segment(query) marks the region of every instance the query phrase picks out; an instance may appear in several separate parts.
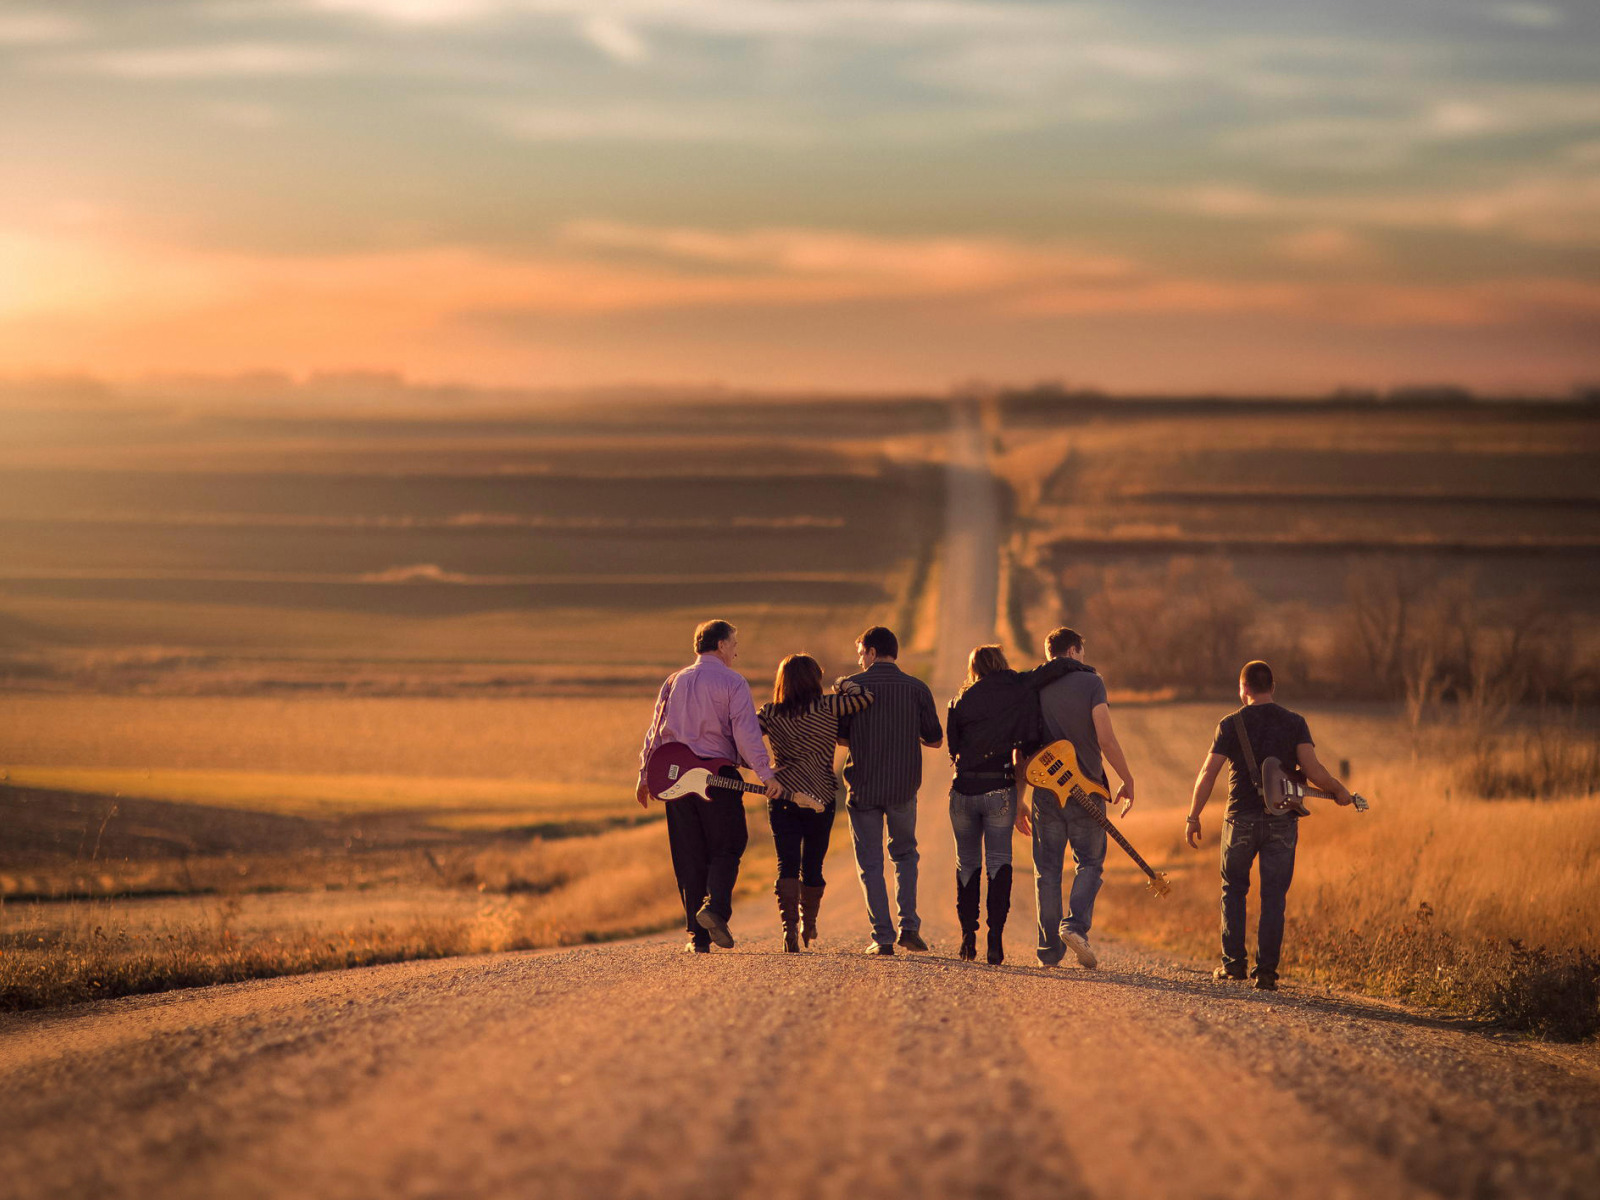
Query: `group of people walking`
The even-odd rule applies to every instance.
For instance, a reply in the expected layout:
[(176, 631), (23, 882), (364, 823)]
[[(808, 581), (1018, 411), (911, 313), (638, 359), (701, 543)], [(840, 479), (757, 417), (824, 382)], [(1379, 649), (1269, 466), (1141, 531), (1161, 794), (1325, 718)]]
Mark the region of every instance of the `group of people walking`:
[[(1019, 769), (1035, 748), (1064, 738), (1073, 744), (1083, 774), (1105, 785), (1107, 764), (1120, 782), (1114, 797), (1125, 817), (1134, 802), (1134, 780), (1112, 723), (1105, 682), (1084, 660), (1084, 638), (1071, 628), (1057, 628), (1046, 638), (1047, 661), (1025, 670), (1013, 670), (999, 645), (973, 649), (964, 683), (942, 720), (928, 685), (899, 668), (897, 635), (880, 625), (865, 630), (855, 642), (859, 671), (824, 690), (822, 666), (808, 654), (789, 655), (778, 666), (771, 700), (757, 709), (748, 682), (733, 668), (738, 656), (737, 629), (713, 619), (694, 632), (695, 662), (664, 681), (641, 753), (637, 801), (649, 805), (644, 766), (658, 745), (677, 741), (702, 757), (738, 761), (762, 779), (779, 868), (774, 888), (786, 951), (797, 952), (815, 941), (826, 882), (823, 871), (836, 811), (835, 746), (848, 748), (842, 774), (854, 850), (871, 926), (870, 955), (928, 951), (918, 912), (917, 798), (922, 782), (922, 748), (947, 746), (954, 770), (948, 806), (957, 855), (956, 900), (963, 960), (977, 959), (980, 910), (986, 924), (985, 961), (1004, 962), (1004, 930), (1011, 905), (1013, 832), (1031, 837), (1038, 914), (1036, 962), (1055, 967), (1070, 952), (1085, 969), (1098, 965), (1089, 937), (1108, 844), (1105, 831), (1089, 812), (1038, 789), (1024, 796)], [(1267, 817), (1247, 756), (1274, 757), (1348, 804), (1350, 794), (1318, 764), (1305, 720), (1275, 704), (1270, 667), (1248, 663), (1239, 683), (1248, 744), (1241, 744), (1233, 715), (1223, 719), (1197, 780), (1186, 825), (1188, 845), (1200, 845), (1200, 817), (1223, 763), (1231, 763), (1230, 796), (1222, 850), (1222, 959), (1218, 979), (1245, 978), (1244, 905), (1254, 859), (1261, 859), (1262, 906), (1255, 977), (1257, 987), (1275, 988), (1284, 914), (1295, 849), (1294, 818)], [(732, 947), (732, 895), (748, 834), (741, 793), (712, 786), (710, 799), (679, 799), (666, 805), (669, 843), (692, 953)], [(884, 868), (885, 839), (895, 882), (892, 908)], [(1064, 897), (1063, 877), (1069, 849), (1074, 873)], [(821, 812), (795, 799), (820, 800)]]

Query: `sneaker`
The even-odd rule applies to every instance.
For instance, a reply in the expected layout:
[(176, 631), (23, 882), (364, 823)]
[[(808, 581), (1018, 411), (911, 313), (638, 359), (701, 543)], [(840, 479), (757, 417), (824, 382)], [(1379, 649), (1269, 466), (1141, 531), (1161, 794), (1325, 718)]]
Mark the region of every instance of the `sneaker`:
[(1076, 956), (1081, 966), (1087, 969), (1094, 969), (1097, 965), (1097, 959), (1085, 936), (1074, 931), (1064, 931), (1062, 935), (1063, 940)]
[(1230, 971), (1227, 967), (1219, 966), (1212, 973), (1213, 980), (1220, 982), (1241, 982), (1247, 978), (1244, 974)]
[(1253, 982), (1254, 990), (1273, 991), (1278, 991), (1278, 986), (1276, 976), (1272, 975), (1258, 975)]
[(870, 956), (892, 956), (895, 952), (893, 944), (886, 944), (873, 942), (866, 948), (865, 953)]
[(709, 940), (702, 941), (692, 937), (686, 943), (683, 948), (684, 952), (689, 953), (710, 953), (710, 945)]
[(708, 932), (711, 941), (725, 949), (731, 949), (735, 943), (725, 919), (710, 910), (708, 905), (703, 905), (696, 916), (697, 923)]
[(920, 953), (929, 951), (929, 946), (917, 931), (902, 931), (897, 940), (898, 945), (910, 951)]
[(1041, 956), (1036, 955), (1035, 961), (1037, 966), (1048, 969), (1053, 969), (1059, 966), (1059, 960), (1048, 960)]

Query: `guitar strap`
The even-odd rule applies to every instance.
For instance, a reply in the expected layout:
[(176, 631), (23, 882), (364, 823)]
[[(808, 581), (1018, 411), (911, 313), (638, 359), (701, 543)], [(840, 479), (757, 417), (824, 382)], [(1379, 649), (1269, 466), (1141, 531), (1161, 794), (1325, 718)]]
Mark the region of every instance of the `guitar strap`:
[(1232, 717), (1250, 779), (1258, 794), (1264, 799), (1264, 791), (1258, 766), (1243, 717), (1242, 712), (1236, 712)]

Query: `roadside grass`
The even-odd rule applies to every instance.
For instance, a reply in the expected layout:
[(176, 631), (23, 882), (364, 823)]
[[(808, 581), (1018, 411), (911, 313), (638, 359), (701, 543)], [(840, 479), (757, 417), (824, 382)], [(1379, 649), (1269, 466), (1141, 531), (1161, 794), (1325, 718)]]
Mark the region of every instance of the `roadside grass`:
[[(128, 906), (106, 901), (80, 906), (45, 930), (19, 922), (12, 905), (0, 937), (0, 1010), (34, 1009), (188, 987), (416, 959), (576, 945), (646, 935), (680, 926), (682, 918), (663, 830), (656, 824), (552, 843), (535, 840), (518, 847), (497, 846), (451, 864), (452, 882), (463, 895), (479, 897), (469, 912), (420, 912), (404, 922), (352, 921), (330, 924), (319, 920), (319, 897), (308, 892), (298, 918), (268, 930), (240, 920), (240, 901), (227, 897), (202, 907), (186, 900), (172, 918), (134, 917)], [(740, 895), (748, 898), (767, 889), (776, 863), (770, 848), (754, 838), (741, 874)]]
[[(1600, 794), (1562, 800), (1484, 800), (1461, 786), (1462, 768), (1455, 763), (1378, 766), (1358, 782), (1373, 808), (1364, 815), (1323, 802), (1302, 828), (1294, 885), (1290, 894), (1282, 970), (1290, 983), (1326, 984), (1406, 999), (1558, 1040), (1575, 1040), (1600, 1032)], [(1223, 797), (1217, 794), (1203, 816), (1206, 842), (1198, 853), (1181, 845), (1181, 809), (1130, 817), (1128, 835), (1158, 870), (1170, 871), (1174, 889), (1161, 901), (1149, 896), (1113, 846), (1098, 918), (1106, 932), (1206, 960), (1217, 957), (1220, 890), (1217, 861)], [(1249, 914), (1253, 954), (1256, 906), (1252, 895)]]

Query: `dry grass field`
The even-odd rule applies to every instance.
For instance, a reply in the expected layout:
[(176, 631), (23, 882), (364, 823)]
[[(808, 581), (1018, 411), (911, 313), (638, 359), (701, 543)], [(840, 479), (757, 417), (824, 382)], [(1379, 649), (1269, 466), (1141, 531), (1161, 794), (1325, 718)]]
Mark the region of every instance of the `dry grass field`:
[(474, 418), (236, 417), (172, 408), (109, 413), (98, 423), (40, 413), (0, 455), (11, 484), (0, 499), (0, 679), (27, 689), (236, 694), (253, 691), (496, 694), (644, 687), (683, 657), (688, 630), (711, 609), (737, 609), (755, 673), (797, 645), (844, 650), (865, 619), (903, 619), (915, 609), (938, 531), (937, 473), (929, 461), (928, 405), (802, 405), (636, 408)]

